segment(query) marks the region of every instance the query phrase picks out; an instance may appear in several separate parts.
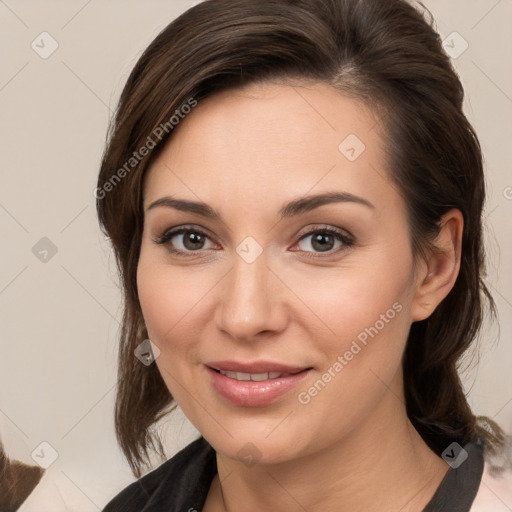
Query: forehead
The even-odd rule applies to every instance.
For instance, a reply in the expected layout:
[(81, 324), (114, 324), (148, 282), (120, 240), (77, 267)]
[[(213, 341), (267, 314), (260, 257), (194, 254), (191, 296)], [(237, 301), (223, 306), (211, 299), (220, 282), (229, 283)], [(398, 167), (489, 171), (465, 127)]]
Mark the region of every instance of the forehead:
[(348, 97), (326, 84), (297, 86), (263, 83), (224, 91), (202, 101), (181, 122), (149, 169), (145, 179), (144, 202), (148, 204), (164, 194), (176, 194), (213, 203), (222, 198), (241, 198), (255, 206), (283, 200), (283, 196), (292, 197), (322, 190), (339, 189), (355, 194), (378, 195), (384, 183), (389, 186), (381, 140), (377, 130), (378, 120), (375, 112), (359, 101)]

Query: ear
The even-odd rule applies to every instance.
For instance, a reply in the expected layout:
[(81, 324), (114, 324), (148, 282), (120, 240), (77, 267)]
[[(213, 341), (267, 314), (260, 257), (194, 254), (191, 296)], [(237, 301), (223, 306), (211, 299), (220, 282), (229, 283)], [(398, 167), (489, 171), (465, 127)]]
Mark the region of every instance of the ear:
[(426, 319), (433, 313), (436, 308), (448, 294), (454, 285), (458, 275), (460, 267), (462, 236), (464, 222), (462, 214), (459, 209), (452, 209), (443, 216), (440, 222), (440, 232), (432, 244), (432, 248), (422, 262), (417, 273), (417, 284), (412, 306), (411, 314), (413, 322)]

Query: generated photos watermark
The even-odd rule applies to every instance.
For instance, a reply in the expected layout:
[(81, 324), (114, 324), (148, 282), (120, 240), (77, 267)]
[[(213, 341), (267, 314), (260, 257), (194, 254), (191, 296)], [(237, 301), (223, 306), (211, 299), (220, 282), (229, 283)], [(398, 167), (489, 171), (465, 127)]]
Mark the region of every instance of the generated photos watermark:
[(96, 199), (102, 199), (106, 197), (107, 193), (111, 192), (132, 170), (136, 168), (145, 157), (150, 154), (150, 150), (154, 149), (160, 141), (174, 129), (192, 110), (199, 103), (194, 98), (190, 98), (186, 103), (182, 104), (166, 122), (157, 126), (147, 138), (145, 143), (136, 151), (134, 151), (132, 155), (104, 184), (94, 190), (94, 195)]
[(299, 403), (306, 405), (326, 387), (349, 363), (368, 343), (370, 337), (372, 339), (376, 336), (390, 323), (403, 308), (399, 302), (395, 302), (385, 313), (381, 314), (379, 318), (373, 325), (362, 330), (352, 342), (349, 349), (345, 351), (343, 355), (339, 355), (336, 360), (322, 375), (318, 380), (305, 391), (301, 391), (297, 396)]

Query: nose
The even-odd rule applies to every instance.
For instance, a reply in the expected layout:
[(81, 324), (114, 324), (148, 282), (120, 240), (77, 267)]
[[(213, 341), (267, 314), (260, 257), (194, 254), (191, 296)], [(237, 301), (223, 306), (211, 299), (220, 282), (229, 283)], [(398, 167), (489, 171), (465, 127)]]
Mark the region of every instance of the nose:
[(237, 341), (254, 341), (259, 338), (270, 336), (285, 330), (288, 320), (288, 315), (285, 300), (285, 286), (276, 276), (274, 271), (269, 267), (264, 251), (254, 262), (248, 263), (236, 254), (233, 266), (223, 280), (216, 312), (216, 324), (219, 329)]

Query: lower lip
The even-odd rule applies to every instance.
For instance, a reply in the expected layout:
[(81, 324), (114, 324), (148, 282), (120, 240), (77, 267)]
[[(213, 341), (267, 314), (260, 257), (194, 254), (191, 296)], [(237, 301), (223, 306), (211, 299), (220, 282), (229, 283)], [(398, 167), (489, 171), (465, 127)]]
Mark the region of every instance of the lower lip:
[(283, 377), (261, 381), (240, 381), (228, 377), (206, 366), (211, 378), (213, 386), (218, 393), (233, 404), (238, 406), (255, 407), (267, 405), (275, 401), (294, 388), (309, 375), (310, 369), (291, 375)]

